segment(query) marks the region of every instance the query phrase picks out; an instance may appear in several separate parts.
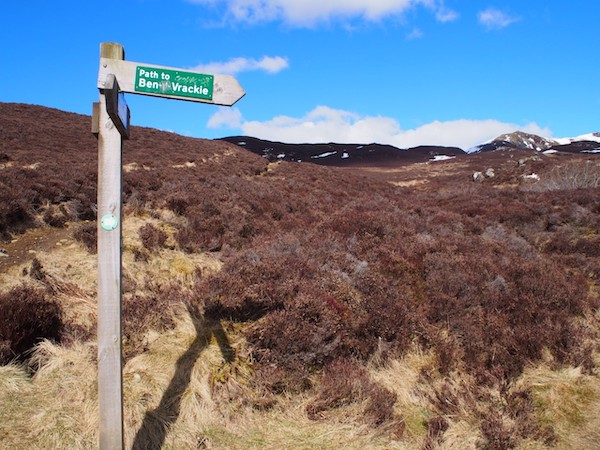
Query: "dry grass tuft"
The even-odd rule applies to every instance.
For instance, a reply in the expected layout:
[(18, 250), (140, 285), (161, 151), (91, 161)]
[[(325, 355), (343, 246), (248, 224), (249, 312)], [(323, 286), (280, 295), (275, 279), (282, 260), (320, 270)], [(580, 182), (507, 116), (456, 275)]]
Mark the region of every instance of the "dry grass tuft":
[(554, 370), (545, 365), (528, 368), (518, 382), (523, 386), (527, 386), (532, 391), (536, 409), (536, 415), (542, 423), (553, 426), (558, 436), (557, 448), (589, 450), (596, 449), (600, 440), (600, 419), (597, 413), (600, 408), (600, 377), (596, 375), (589, 375), (583, 374), (581, 368), (570, 367)]
[(69, 348), (63, 347), (44, 341), (37, 347), (32, 359), (39, 369), (33, 378), (28, 378), (24, 368), (13, 366), (2, 367), (3, 385), (19, 386), (16, 390), (0, 390), (0, 434), (4, 448), (18, 449), (69, 448), (79, 448), (84, 449), (97, 447), (96, 440), (98, 417), (96, 380), (95, 347), (90, 344), (79, 344)]
[(372, 367), (370, 372), (374, 380), (396, 394), (397, 400), (394, 407), (398, 414), (402, 414), (405, 425), (405, 439), (416, 447), (422, 445), (427, 433), (427, 421), (436, 414), (422, 391), (422, 371), (431, 365), (434, 360), (434, 355), (415, 348), (405, 354), (402, 358), (389, 361), (384, 365)]

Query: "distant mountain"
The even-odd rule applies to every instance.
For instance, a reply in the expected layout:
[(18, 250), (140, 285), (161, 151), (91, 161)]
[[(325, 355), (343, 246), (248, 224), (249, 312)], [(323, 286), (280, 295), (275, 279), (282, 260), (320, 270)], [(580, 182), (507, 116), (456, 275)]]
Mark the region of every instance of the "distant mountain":
[(573, 153), (600, 153), (600, 132), (595, 132), (572, 138), (555, 139), (559, 144), (551, 148), (554, 150)]
[(472, 153), (492, 151), (502, 148), (514, 148), (534, 150), (539, 152), (554, 151), (575, 153), (586, 152), (600, 152), (600, 133), (592, 133), (572, 138), (563, 138), (553, 139), (541, 137), (533, 134), (519, 131), (507, 134), (503, 134), (490, 141), (481, 144), (471, 148), (465, 152)]
[(431, 146), (422, 146), (405, 149), (400, 149), (390, 145), (374, 144), (344, 144), (334, 143), (312, 144), (291, 144), (271, 141), (245, 136), (222, 137), (222, 140), (235, 144), (246, 149), (251, 152), (262, 156), (270, 161), (310, 162), (321, 165), (336, 166), (365, 166), (399, 162), (404, 163), (435, 161), (453, 158), (465, 154), (463, 150), (457, 147)]

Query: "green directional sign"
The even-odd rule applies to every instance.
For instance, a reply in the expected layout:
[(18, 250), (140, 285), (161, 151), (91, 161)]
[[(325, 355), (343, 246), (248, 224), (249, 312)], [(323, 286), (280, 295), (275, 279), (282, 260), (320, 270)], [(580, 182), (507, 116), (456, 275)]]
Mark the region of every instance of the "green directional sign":
[(214, 76), (205, 74), (152, 67), (142, 66), (136, 66), (134, 92), (182, 97), (208, 100), (212, 100), (213, 96)]
[(101, 57), (98, 75), (97, 87), (102, 90), (107, 89), (108, 75), (113, 74), (118, 81), (119, 92), (147, 95), (173, 99), (227, 106), (231, 106), (245, 95), (245, 91), (231, 75), (221, 74), (206, 74), (177, 68), (137, 62), (127, 61), (121, 59)]

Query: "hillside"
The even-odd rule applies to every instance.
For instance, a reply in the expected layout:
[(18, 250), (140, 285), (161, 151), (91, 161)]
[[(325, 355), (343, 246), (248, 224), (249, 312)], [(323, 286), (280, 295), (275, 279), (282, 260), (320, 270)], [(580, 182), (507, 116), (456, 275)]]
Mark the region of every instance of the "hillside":
[(395, 165), (430, 161), (440, 156), (453, 157), (465, 154), (462, 150), (456, 147), (424, 146), (407, 149), (401, 149), (388, 145), (374, 144), (338, 144), (334, 143), (322, 144), (290, 144), (270, 141), (244, 136), (223, 137), (223, 140), (235, 144), (267, 159), (272, 162), (280, 161), (301, 162), (309, 162), (320, 165), (344, 167), (349, 166), (376, 166)]
[[(223, 140), (196, 139), (134, 126), (123, 151), (123, 305), (125, 428), (127, 448), (290, 449), (531, 449), (595, 449), (600, 439), (600, 407), (598, 291), (600, 272), (600, 168), (594, 154), (544, 153), (522, 148), (506, 148), (432, 161), (426, 148), (418, 161), (388, 158), (340, 167), (272, 160)], [(5, 448), (96, 448), (98, 436), (95, 323), (96, 312), (95, 197), (97, 143), (90, 131), (90, 118), (38, 106), (0, 103), (0, 247), (0, 440)], [(475, 170), (484, 173), (478, 182), (472, 181)]]
[(489, 141), (466, 150), (455, 147), (426, 145), (403, 149), (392, 146), (373, 143), (369, 144), (340, 144), (334, 143), (312, 144), (294, 144), (270, 141), (247, 136), (234, 136), (223, 138), (222, 140), (235, 144), (272, 162), (281, 161), (308, 162), (320, 165), (343, 167), (394, 167), (407, 164), (443, 161), (475, 153), (502, 150), (515, 150), (555, 153), (583, 153), (592, 154), (600, 152), (600, 133), (591, 133), (573, 138), (550, 139), (528, 133), (519, 131), (501, 135)]
[(528, 133), (519, 131), (501, 135), (490, 141), (467, 150), (467, 153), (493, 151), (502, 148), (516, 148), (533, 150), (539, 152), (557, 152), (580, 153), (598, 153), (600, 150), (600, 133), (591, 133), (573, 138), (569, 138), (549, 139)]

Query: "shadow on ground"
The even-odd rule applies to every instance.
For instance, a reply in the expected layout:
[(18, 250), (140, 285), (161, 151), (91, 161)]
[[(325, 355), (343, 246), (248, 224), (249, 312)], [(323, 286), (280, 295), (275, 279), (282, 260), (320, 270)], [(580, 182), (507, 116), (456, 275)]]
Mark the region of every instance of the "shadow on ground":
[(196, 338), (186, 352), (180, 356), (176, 364), (176, 371), (157, 408), (146, 413), (142, 424), (135, 437), (132, 448), (134, 450), (158, 450), (162, 448), (170, 426), (176, 422), (179, 416), (182, 396), (189, 385), (193, 368), (201, 353), (207, 348), (213, 335), (216, 339), (224, 359), (228, 363), (232, 363), (235, 357), (235, 353), (220, 322), (201, 318), (192, 308), (187, 307), (196, 329)]

